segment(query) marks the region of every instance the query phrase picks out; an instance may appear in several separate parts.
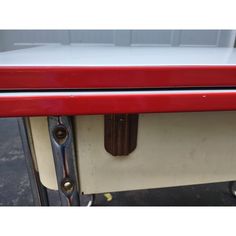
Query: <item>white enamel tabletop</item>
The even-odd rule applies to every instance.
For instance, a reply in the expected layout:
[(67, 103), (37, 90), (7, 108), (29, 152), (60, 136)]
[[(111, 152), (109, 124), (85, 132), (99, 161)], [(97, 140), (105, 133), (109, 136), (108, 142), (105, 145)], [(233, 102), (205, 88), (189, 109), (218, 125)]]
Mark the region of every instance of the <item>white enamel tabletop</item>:
[(103, 46), (92, 46), (70, 45), (54, 45), (52, 46), (41, 46), (25, 49), (2, 52), (0, 54), (0, 66), (167, 66), (176, 65), (180, 66), (189, 65), (236, 65), (236, 49), (230, 48), (184, 47), (151, 47), (153, 46), (145, 47), (125, 47)]

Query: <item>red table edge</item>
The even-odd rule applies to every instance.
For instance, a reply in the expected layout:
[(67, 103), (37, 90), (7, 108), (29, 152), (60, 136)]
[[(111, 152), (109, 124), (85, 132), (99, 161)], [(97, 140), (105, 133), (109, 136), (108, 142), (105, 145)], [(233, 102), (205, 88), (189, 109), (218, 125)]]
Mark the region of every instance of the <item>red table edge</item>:
[(36, 116), (67, 115), (84, 115), (107, 114), (111, 113), (115, 114), (120, 113), (148, 113), (171, 112), (185, 112), (208, 111), (223, 111), (236, 110), (236, 90), (185, 90), (174, 91), (124, 92), (36, 92), (0, 93), (0, 117)]
[(105, 89), (112, 88), (116, 89), (135, 88), (154, 88), (199, 87), (231, 87), (236, 86), (236, 65), (199, 65), (173, 66), (168, 66), (0, 66), (0, 90), (42, 90), (65, 89)]

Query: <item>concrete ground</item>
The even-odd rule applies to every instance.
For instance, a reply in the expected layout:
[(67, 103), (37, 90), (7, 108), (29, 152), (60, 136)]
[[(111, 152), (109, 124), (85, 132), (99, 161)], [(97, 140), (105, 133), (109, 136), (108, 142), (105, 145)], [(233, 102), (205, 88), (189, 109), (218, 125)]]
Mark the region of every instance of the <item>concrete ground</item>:
[[(114, 200), (107, 202), (103, 194), (96, 195), (94, 205), (99, 206), (156, 206), (231, 206), (236, 205), (236, 198), (232, 196), (229, 190), (229, 183), (226, 182), (222, 183), (210, 184), (182, 187), (166, 188), (160, 189), (124, 192), (116, 193), (112, 194)], [(23, 152), (16, 119), (12, 118), (8, 119), (0, 119), (0, 206), (32, 206), (33, 202), (31, 189), (29, 181)], [(57, 198), (57, 193), (50, 190), (50, 194)]]

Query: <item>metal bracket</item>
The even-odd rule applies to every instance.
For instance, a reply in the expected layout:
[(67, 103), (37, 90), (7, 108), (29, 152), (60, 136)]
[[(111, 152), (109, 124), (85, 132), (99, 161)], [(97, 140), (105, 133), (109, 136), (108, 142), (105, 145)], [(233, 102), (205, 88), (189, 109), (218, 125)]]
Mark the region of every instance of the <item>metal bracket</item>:
[(61, 116), (57, 117), (48, 117), (48, 122), (50, 137), (54, 159), (56, 171), (58, 186), (62, 206), (76, 206), (80, 205), (79, 192), (79, 188), (77, 172), (77, 165), (76, 161), (74, 145), (73, 136), (73, 132), (71, 118), (66, 116)]

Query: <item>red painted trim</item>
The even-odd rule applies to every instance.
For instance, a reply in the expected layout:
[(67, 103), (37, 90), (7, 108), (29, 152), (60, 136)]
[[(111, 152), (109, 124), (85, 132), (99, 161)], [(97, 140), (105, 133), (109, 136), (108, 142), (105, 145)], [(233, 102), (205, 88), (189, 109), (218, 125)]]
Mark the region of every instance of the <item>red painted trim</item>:
[(41, 66), (33, 66), (21, 67), (23, 66), (0, 67), (0, 90), (14, 90), (59, 89), (101, 88), (134, 88), (183, 87), (209, 87), (236, 86), (236, 65), (220, 66), (202, 66), (197, 66), (141, 66), (137, 67), (131, 66), (103, 67), (67, 67), (53, 66), (49, 67)]
[(133, 93), (129, 92), (112, 92), (66, 93), (4, 93), (0, 94), (0, 117), (20, 116), (63, 115), (105, 114), (110, 113), (138, 113), (161, 112), (182, 112), (203, 111), (236, 110), (236, 90), (226, 90), (222, 91), (203, 91), (155, 92), (147, 92), (149, 93), (137, 92)]

